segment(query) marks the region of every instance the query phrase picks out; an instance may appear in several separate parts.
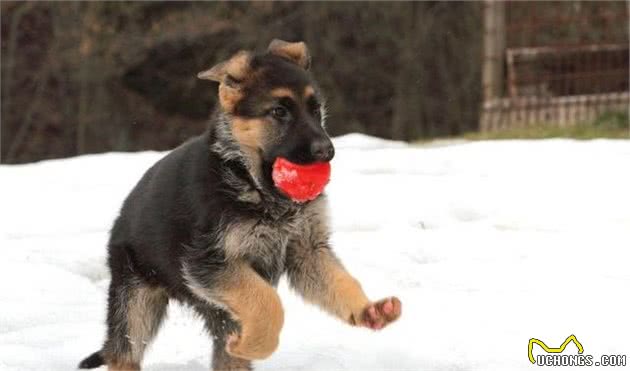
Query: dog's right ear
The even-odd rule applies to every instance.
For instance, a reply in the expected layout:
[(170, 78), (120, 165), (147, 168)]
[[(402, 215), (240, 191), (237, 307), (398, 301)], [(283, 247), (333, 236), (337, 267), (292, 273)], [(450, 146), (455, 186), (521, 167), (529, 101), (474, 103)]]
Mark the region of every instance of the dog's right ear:
[(219, 63), (213, 67), (197, 74), (197, 78), (218, 82), (232, 88), (238, 88), (239, 84), (243, 81), (249, 72), (250, 66), (251, 54), (246, 51), (241, 51), (226, 61)]

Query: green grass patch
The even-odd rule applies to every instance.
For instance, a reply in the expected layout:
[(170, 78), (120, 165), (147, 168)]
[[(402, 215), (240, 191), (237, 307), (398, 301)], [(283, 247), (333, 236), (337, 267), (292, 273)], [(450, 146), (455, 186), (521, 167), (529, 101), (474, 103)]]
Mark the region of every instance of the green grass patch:
[(524, 128), (519, 128), (505, 129), (494, 132), (476, 132), (463, 134), (463, 138), (473, 140), (508, 139), (535, 139), (558, 138), (588, 139), (605, 138), (630, 139), (630, 120), (627, 112), (605, 112), (598, 117), (594, 121), (575, 125), (570, 127), (559, 127), (549, 124), (544, 124), (534, 125)]

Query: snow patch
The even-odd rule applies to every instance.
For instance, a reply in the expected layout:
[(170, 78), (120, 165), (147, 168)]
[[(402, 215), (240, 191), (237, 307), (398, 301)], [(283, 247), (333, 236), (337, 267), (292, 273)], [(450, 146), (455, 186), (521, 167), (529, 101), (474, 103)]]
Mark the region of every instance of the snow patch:
[[(287, 316), (278, 351), (268, 360), (256, 363), (257, 370), (531, 370), (525, 347), (532, 336), (556, 347), (570, 334), (575, 334), (589, 354), (630, 354), (627, 346), (630, 276), (627, 265), (630, 257), (630, 140), (573, 141), (567, 140), (466, 142), (443, 146), (415, 146), (353, 134), (333, 139), (337, 150), (331, 182), (327, 188), (332, 207), (334, 249), (373, 299), (396, 294), (404, 302), (401, 321), (378, 333), (349, 327), (301, 301), (282, 280), (279, 289)], [(143, 152), (101, 154), (15, 166), (0, 166), (0, 371), (68, 370), (102, 345), (108, 277), (105, 265), (107, 234), (125, 196), (146, 170), (165, 153)], [(144, 360), (147, 371), (206, 371), (210, 362), (210, 341), (199, 319), (177, 304), (169, 305), (169, 318)]]

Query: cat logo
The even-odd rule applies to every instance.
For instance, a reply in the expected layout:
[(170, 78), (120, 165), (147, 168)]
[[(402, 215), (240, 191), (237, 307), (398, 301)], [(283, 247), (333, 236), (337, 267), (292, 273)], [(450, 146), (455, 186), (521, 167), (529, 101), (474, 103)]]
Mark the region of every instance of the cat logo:
[(561, 345), (560, 347), (556, 348), (551, 348), (547, 346), (544, 342), (538, 339), (532, 338), (529, 340), (528, 349), (528, 353), (529, 359), (532, 364), (535, 364), (536, 362), (532, 352), (534, 344), (538, 344), (545, 352), (550, 353), (562, 353), (570, 342), (574, 342), (578, 349), (578, 353), (582, 354), (584, 350), (582, 345), (577, 339), (574, 335), (570, 335)]
[[(561, 366), (616, 366), (625, 367), (627, 364), (627, 356), (619, 354), (603, 354), (597, 358), (590, 354), (584, 354), (584, 349), (582, 345), (577, 339), (575, 335), (571, 335), (557, 348), (550, 348), (541, 340), (534, 338), (530, 339), (528, 345), (528, 356), (531, 363), (540, 366), (550, 366), (554, 367)], [(577, 348), (579, 354), (561, 354), (572, 341)], [(533, 344), (537, 344), (548, 354), (539, 354), (534, 357), (533, 352)]]

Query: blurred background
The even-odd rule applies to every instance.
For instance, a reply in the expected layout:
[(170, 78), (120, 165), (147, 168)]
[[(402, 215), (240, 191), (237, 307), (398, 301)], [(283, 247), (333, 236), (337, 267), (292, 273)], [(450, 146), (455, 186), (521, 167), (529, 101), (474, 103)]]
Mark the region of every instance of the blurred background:
[(127, 2), (1, 2), (1, 163), (18, 163), (110, 151), (166, 150), (203, 131), (215, 101), (216, 85), (195, 78), (196, 74), (240, 49), (264, 49), (272, 38), (306, 41), (313, 56), (313, 70), (328, 98), (331, 135), (355, 132), (399, 140), (418, 141), (444, 137), (493, 138), (570, 136), (580, 138), (629, 136), (628, 26), (629, 10), (627, 1), (497, 2)]

